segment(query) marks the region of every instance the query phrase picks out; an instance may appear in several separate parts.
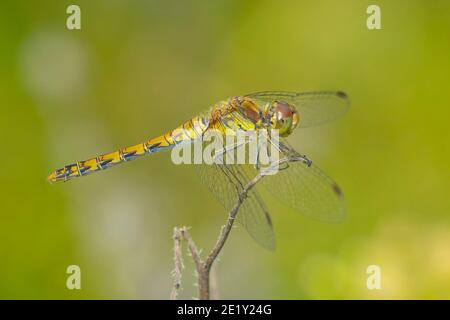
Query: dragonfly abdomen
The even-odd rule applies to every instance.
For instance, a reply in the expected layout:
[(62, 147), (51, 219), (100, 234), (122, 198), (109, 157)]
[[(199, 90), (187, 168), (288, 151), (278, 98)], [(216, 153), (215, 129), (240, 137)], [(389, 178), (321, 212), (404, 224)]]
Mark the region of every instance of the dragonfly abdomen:
[(140, 144), (136, 145), (105, 154), (86, 160), (80, 161), (76, 163), (65, 166), (55, 171), (49, 175), (48, 180), (51, 182), (66, 181), (78, 177), (90, 174), (102, 170), (107, 169), (117, 164), (135, 159), (148, 153), (151, 153), (150, 148), (147, 152), (145, 142)]
[(65, 181), (93, 173), (99, 171), (107, 169), (120, 163), (130, 161), (141, 156), (158, 152), (171, 148), (180, 143), (194, 140), (200, 138), (207, 128), (209, 123), (208, 118), (203, 116), (199, 116), (189, 120), (187, 122), (165, 134), (142, 143), (121, 149), (86, 160), (80, 161), (76, 163), (65, 166), (55, 171), (48, 176), (48, 181), (52, 182)]

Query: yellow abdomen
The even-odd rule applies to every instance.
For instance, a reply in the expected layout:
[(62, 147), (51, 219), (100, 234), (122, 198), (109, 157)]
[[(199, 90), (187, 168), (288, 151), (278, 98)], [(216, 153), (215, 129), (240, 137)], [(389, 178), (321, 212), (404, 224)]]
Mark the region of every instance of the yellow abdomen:
[(49, 182), (66, 181), (78, 177), (109, 168), (120, 163), (129, 161), (141, 156), (161, 151), (172, 147), (181, 142), (190, 141), (200, 138), (208, 127), (209, 123), (209, 118), (202, 116), (198, 116), (190, 120), (173, 130), (165, 134), (149, 140), (145, 142), (111, 152), (86, 160), (65, 166), (51, 173), (47, 178)]

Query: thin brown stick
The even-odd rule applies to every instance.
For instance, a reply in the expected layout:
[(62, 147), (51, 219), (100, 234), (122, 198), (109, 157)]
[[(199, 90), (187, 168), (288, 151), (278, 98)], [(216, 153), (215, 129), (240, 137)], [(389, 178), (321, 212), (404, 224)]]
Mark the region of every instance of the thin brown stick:
[(184, 267), (182, 255), (182, 247), (181, 243), (182, 239), (180, 229), (178, 228), (174, 228), (174, 233), (173, 237), (174, 243), (174, 264), (175, 266), (173, 272), (174, 282), (170, 297), (171, 300), (176, 300), (181, 289), (181, 285), (182, 271)]
[(171, 298), (176, 299), (181, 285), (181, 272), (182, 260), (179, 254), (181, 251), (181, 240), (187, 241), (188, 249), (194, 261), (198, 277), (199, 297), (202, 300), (206, 300), (210, 299), (210, 274), (212, 266), (222, 249), (232, 229), (236, 217), (239, 211), (239, 209), (247, 197), (249, 191), (264, 177), (261, 173), (254, 177), (240, 193), (237, 202), (233, 208), (229, 213), (226, 224), (222, 226), (221, 231), (215, 245), (208, 255), (205, 261), (202, 260), (196, 245), (189, 233), (187, 227), (175, 228), (174, 231), (174, 259), (175, 263), (174, 280), (174, 286), (172, 290)]
[(209, 272), (213, 263), (221, 251), (231, 231), (236, 217), (238, 213), (239, 209), (245, 200), (249, 191), (265, 176), (258, 174), (252, 179), (242, 191), (239, 195), (237, 202), (234, 208), (229, 213), (227, 222), (222, 228), (218, 239), (215, 245), (207, 257), (205, 264), (205, 269)]
[(210, 276), (210, 300), (218, 300), (220, 299), (220, 295), (218, 285), (219, 287), (218, 280), (218, 263), (216, 263), (211, 267)]
[(182, 238), (186, 241), (188, 245), (188, 249), (194, 261), (197, 270), (201, 269), (203, 265), (203, 262), (200, 256), (199, 250), (197, 248), (189, 232), (187, 227), (184, 227), (180, 229), (182, 236)]

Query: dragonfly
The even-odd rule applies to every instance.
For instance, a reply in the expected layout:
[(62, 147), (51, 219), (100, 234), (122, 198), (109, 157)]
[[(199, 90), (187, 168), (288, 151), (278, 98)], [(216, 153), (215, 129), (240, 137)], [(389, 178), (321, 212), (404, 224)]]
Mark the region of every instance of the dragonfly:
[[(276, 174), (264, 176), (261, 183), (269, 193), (302, 214), (321, 221), (332, 223), (340, 222), (345, 218), (346, 212), (345, 198), (339, 186), (308, 158), (298, 152), (285, 139), (292, 135), (296, 128), (307, 128), (331, 121), (345, 114), (349, 107), (348, 95), (340, 91), (297, 92), (273, 91), (266, 91), (231, 97), (216, 103), (205, 112), (190, 119), (174, 129), (147, 141), (65, 166), (51, 173), (48, 177), (49, 182), (67, 181), (109, 168), (121, 163), (130, 161), (139, 157), (170, 149), (182, 143), (200, 141), (208, 132), (214, 130), (224, 135), (230, 132), (241, 130), (248, 132), (275, 129), (280, 134), (277, 149), (280, 153), (280, 169)], [(198, 176), (227, 211), (233, 208), (247, 185), (261, 169), (258, 165), (240, 164), (214, 163), (196, 165)], [(276, 244), (271, 216), (263, 198), (257, 188), (251, 188), (240, 208), (236, 219), (257, 243), (270, 250), (275, 250)], [(230, 152), (229, 147), (222, 152)]]

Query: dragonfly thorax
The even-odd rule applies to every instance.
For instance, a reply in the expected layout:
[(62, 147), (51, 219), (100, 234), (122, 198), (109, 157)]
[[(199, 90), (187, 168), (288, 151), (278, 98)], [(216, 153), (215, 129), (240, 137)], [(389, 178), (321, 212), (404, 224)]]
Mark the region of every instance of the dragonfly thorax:
[(268, 106), (267, 117), (270, 127), (279, 131), (279, 135), (282, 137), (285, 137), (291, 134), (298, 124), (299, 118), (296, 108), (292, 105), (286, 102), (282, 101), (275, 101)]

